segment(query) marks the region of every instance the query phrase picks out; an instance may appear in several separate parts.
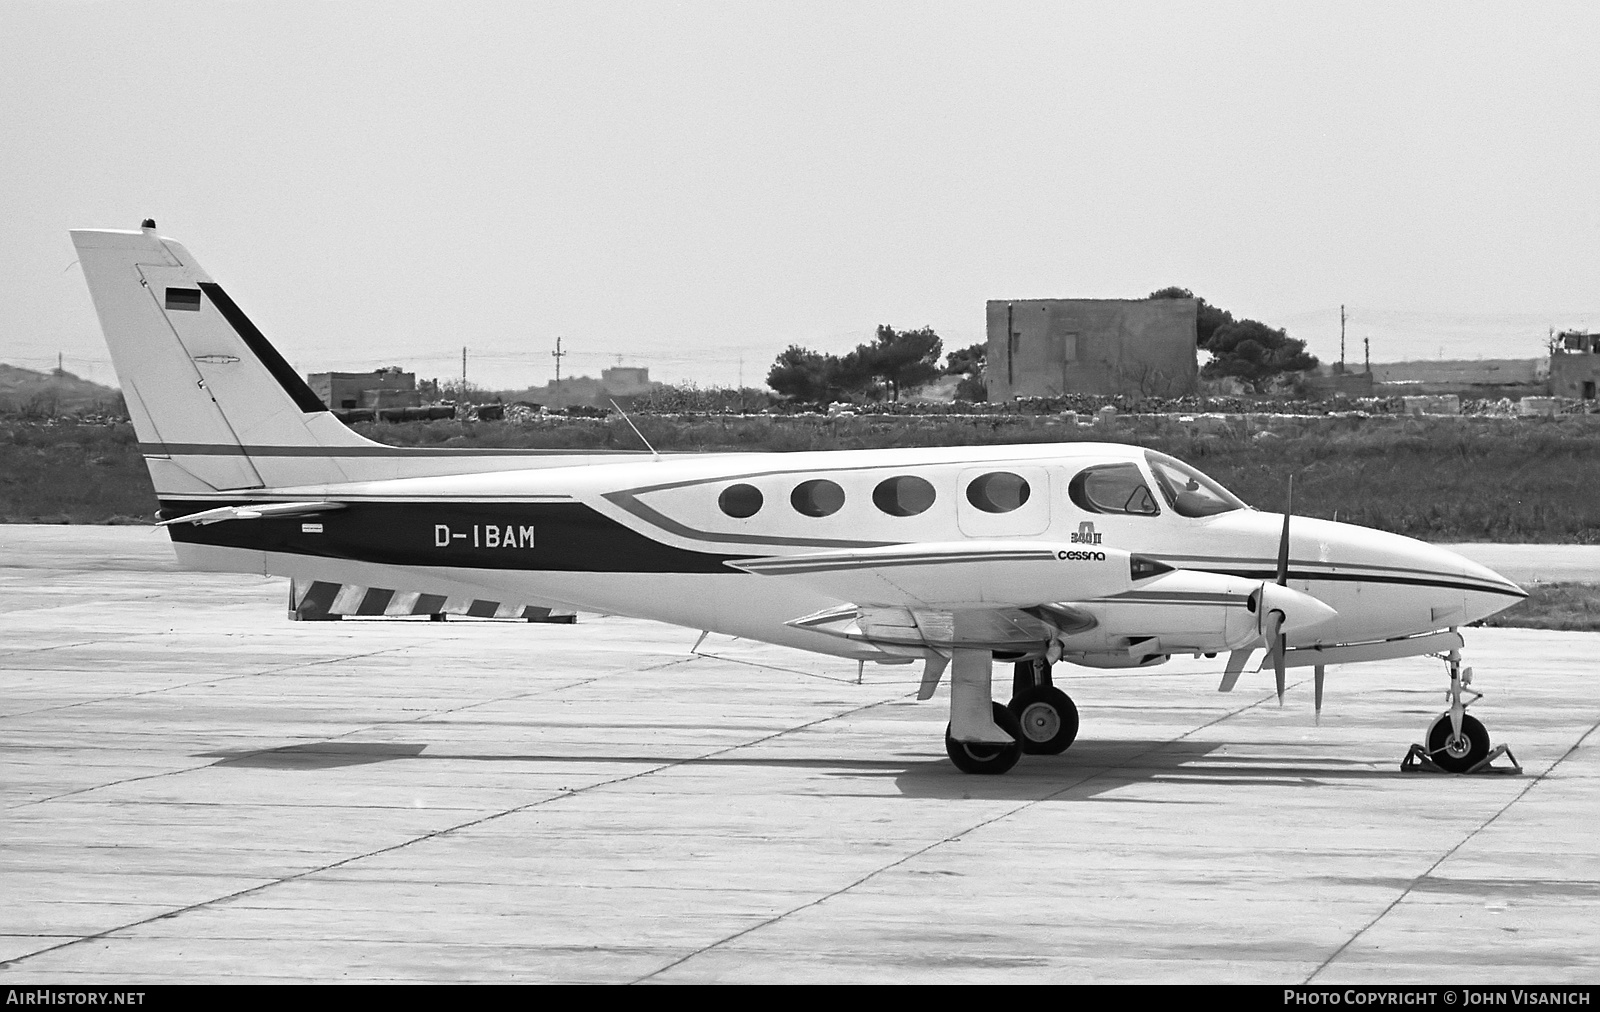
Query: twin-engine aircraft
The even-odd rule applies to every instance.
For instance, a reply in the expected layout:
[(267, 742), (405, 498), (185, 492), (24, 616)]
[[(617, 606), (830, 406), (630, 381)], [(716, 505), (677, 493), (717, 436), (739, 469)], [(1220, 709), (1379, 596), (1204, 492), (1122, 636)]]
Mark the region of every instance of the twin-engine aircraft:
[[(1439, 766), (1460, 773), (1481, 763), (1490, 746), (1482, 724), (1465, 712), (1471, 671), (1461, 667), (1459, 627), (1498, 612), (1526, 595), (1514, 584), (1476, 563), (1415, 540), (1346, 524), (1258, 512), (1189, 464), (1136, 446), (1085, 443), (817, 452), (678, 455), (391, 447), (362, 438), (340, 423), (186, 249), (146, 224), (140, 231), (87, 230), (71, 232), (179, 561), (188, 568), (291, 577), (293, 612), (337, 590), (358, 614), (420, 613), (449, 601), (474, 601), (472, 614), (518, 614), (522, 608), (587, 610), (645, 618), (867, 662), (924, 664), (919, 699), (929, 699), (948, 672), (950, 708), (946, 753), (966, 773), (1004, 773), (1025, 753), (1060, 754), (1078, 734), (1078, 711), (1051, 678), (1056, 662), (1111, 669), (1153, 666), (1178, 653), (1229, 654), (1220, 689), (1230, 690), (1256, 650), (1266, 651), (1282, 698), (1286, 667), (1313, 666), (1319, 710), (1325, 665), (1437, 653), (1446, 661), (1452, 705), (1429, 726), (1426, 749)], [(990, 678), (995, 660), (1015, 664), (1010, 703), (995, 702)]]

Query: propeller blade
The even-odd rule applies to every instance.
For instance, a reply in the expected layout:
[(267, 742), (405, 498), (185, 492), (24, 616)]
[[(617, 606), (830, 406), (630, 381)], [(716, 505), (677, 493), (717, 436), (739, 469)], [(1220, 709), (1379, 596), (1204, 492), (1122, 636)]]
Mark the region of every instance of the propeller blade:
[(1276, 582), (1278, 586), (1286, 586), (1289, 556), (1289, 525), (1292, 512), (1293, 478), (1291, 473), (1288, 482), (1288, 490), (1283, 519), (1283, 526), (1277, 561)]
[(1253, 652), (1251, 647), (1230, 652), (1222, 679), (1218, 687), (1218, 692), (1231, 692), (1244, 668), (1247, 664)]
[(1280, 632), (1284, 617), (1282, 612), (1274, 611), (1267, 616), (1264, 632), (1274, 670), (1278, 702), (1282, 705), (1285, 693), (1286, 671), (1286, 636)]
[(917, 698), (924, 701), (932, 698), (944, 672), (949, 664), (949, 658), (940, 653), (932, 652), (926, 657), (925, 668), (921, 681)]
[(1314, 702), (1317, 720), (1320, 723), (1325, 675), (1325, 665), (1314, 665)]
[(1286, 636), (1280, 635), (1277, 639), (1273, 653), (1276, 692), (1280, 706), (1283, 706), (1286, 684), (1286, 667), (1285, 663), (1286, 651)]

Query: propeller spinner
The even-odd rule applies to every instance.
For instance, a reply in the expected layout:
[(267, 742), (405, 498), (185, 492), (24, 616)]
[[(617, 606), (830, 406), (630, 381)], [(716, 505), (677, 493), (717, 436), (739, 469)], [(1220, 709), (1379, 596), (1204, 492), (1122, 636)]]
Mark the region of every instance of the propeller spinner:
[[(1336, 617), (1338, 613), (1322, 601), (1287, 586), (1290, 518), (1292, 514), (1292, 479), (1291, 475), (1278, 551), (1274, 582), (1262, 582), (1251, 598), (1249, 606), (1256, 616), (1261, 639), (1266, 647), (1273, 667), (1278, 698), (1281, 706), (1285, 694), (1287, 639), (1289, 633), (1317, 627)], [(1229, 692), (1248, 658), (1250, 648), (1235, 651), (1230, 657), (1220, 689)], [(1320, 710), (1321, 685), (1319, 676), (1317, 702)]]

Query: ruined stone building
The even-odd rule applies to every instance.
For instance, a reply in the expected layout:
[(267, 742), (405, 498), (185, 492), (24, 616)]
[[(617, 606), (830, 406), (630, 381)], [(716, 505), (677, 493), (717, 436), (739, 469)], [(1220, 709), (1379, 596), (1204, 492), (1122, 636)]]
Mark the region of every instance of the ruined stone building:
[(1552, 344), (1549, 365), (1549, 386), (1552, 396), (1592, 400), (1597, 398), (1597, 384), (1600, 380), (1600, 335), (1568, 330), (1556, 335)]
[(1198, 299), (1043, 299), (1039, 300), (994, 300), (987, 303), (987, 387), (990, 401), (1003, 401), (1019, 396), (1054, 396), (1069, 393), (1145, 396), (1175, 396), (1195, 391), (1198, 379), (1197, 340)]

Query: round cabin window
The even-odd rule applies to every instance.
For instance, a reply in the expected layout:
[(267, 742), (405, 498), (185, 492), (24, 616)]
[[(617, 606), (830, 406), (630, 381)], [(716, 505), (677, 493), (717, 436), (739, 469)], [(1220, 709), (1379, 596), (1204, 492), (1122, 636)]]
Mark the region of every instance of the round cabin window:
[(1018, 509), (1028, 501), (1031, 491), (1028, 482), (1019, 475), (1008, 472), (992, 472), (980, 476), (968, 484), (966, 497), (974, 507), (986, 513), (996, 514), (1007, 513)]
[(750, 484), (736, 484), (725, 488), (719, 497), (718, 505), (725, 514), (731, 517), (742, 519), (755, 515), (762, 507), (764, 500), (761, 491)]
[(873, 493), (873, 500), (878, 509), (887, 514), (900, 517), (912, 516), (924, 512), (934, 503), (936, 496), (935, 488), (926, 480), (915, 476), (903, 475), (887, 479), (877, 485)]
[(809, 517), (826, 517), (836, 512), (844, 505), (845, 497), (843, 489), (835, 482), (823, 479), (807, 480), (796, 486), (791, 495), (791, 504), (796, 511)]

